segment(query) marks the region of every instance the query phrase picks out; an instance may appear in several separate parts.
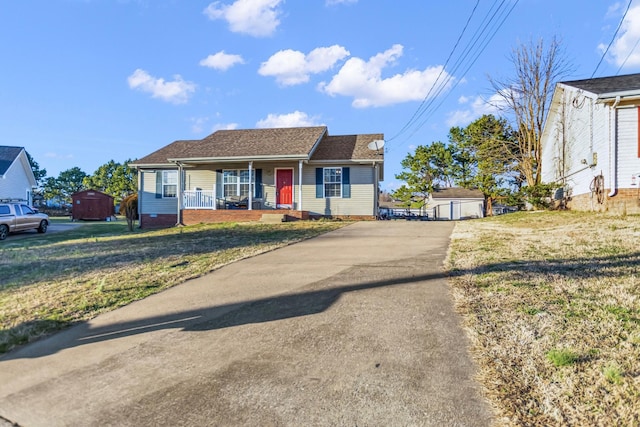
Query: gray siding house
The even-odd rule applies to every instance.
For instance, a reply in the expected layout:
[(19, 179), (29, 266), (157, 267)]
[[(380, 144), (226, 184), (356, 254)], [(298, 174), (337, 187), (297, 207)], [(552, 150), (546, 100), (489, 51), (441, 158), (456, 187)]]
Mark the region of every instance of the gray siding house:
[(330, 136), (325, 126), (311, 127), (268, 129), (220, 130), (200, 140), (182, 140), (176, 141), (132, 163), (138, 170), (139, 211), (141, 228), (205, 222), (257, 220), (265, 213), (281, 213), (290, 218), (326, 217), (360, 219), (375, 219), (377, 214), (378, 184), (383, 180), (384, 152), (367, 148), (371, 142), (384, 139), (382, 134), (370, 134)]
[(27, 157), (24, 147), (6, 146), (0, 146), (0, 200), (19, 200), (24, 201), (31, 207), (33, 203), (33, 190), (36, 185), (36, 181)]
[(542, 181), (546, 183), (557, 183), (561, 190), (557, 192), (556, 198), (571, 209), (589, 211), (609, 211), (617, 213), (640, 213), (640, 136), (638, 131), (640, 111), (640, 74), (626, 75), (561, 82), (556, 85), (542, 136)]

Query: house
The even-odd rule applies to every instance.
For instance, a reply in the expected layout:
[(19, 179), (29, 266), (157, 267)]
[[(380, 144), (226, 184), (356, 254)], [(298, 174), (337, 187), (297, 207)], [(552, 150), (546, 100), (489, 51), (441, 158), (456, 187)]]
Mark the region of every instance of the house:
[(0, 200), (18, 200), (25, 201), (29, 206), (33, 206), (33, 190), (36, 186), (36, 181), (24, 147), (4, 146), (0, 146)]
[(266, 129), (220, 130), (200, 140), (178, 140), (132, 163), (138, 172), (140, 226), (144, 228), (206, 222), (259, 220), (264, 214), (275, 213), (298, 219), (325, 217), (359, 219), (375, 219), (378, 211), (378, 183), (383, 180), (384, 153), (371, 142), (383, 140), (383, 134), (338, 135), (330, 137), (326, 126)]
[(91, 189), (78, 192), (72, 194), (72, 220), (108, 220), (115, 215), (114, 202), (113, 196)]
[(640, 213), (640, 136), (638, 131), (640, 110), (640, 74), (616, 76), (561, 82), (556, 85), (541, 139), (542, 148), (541, 163), (541, 180), (546, 183), (556, 183), (559, 188), (554, 197), (567, 208), (584, 211), (608, 211), (616, 213)]
[(441, 189), (436, 189), (431, 193), (426, 206), (429, 217), (436, 220), (458, 220), (484, 217), (485, 205), (485, 199), (483, 193), (479, 190), (460, 188), (443, 188)]

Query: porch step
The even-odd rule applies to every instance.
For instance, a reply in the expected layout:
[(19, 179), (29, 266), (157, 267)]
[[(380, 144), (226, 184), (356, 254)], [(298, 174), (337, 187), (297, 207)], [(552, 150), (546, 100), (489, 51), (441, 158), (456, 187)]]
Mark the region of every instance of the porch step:
[(286, 222), (286, 215), (284, 214), (262, 214), (262, 216), (260, 222), (265, 223), (277, 223)]

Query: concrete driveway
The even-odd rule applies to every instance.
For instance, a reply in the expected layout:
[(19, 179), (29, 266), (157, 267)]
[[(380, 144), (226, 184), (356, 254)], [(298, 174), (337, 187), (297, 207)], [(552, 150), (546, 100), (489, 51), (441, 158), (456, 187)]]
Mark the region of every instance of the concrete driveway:
[(23, 426), (220, 426), (224, 425), (277, 426), (489, 426), (492, 414), (473, 379), (474, 367), (468, 355), (466, 338), (452, 307), (448, 286), (441, 269), (453, 223), (431, 222), (382, 221), (357, 223), (325, 235), (236, 263), (43, 340), (0, 357), (0, 417)]

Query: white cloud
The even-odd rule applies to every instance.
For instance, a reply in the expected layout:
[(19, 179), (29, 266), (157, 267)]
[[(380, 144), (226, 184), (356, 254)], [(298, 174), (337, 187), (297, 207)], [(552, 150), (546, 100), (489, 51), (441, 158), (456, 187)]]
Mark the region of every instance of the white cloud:
[(463, 96), (459, 98), (458, 102), (466, 107), (465, 108), (451, 112), (447, 115), (446, 124), (451, 127), (456, 126), (465, 126), (477, 119), (486, 114), (498, 114), (500, 110), (499, 105), (503, 104), (503, 98), (497, 94), (493, 94), (488, 100), (479, 96), (471, 98)]
[(213, 132), (220, 130), (234, 130), (238, 128), (240, 124), (236, 123), (218, 123), (213, 126), (212, 131)]
[(302, 52), (289, 49), (280, 51), (271, 56), (267, 61), (262, 63), (258, 71), (261, 76), (274, 76), (279, 84), (283, 86), (290, 86), (308, 82), (311, 74), (316, 74), (331, 69), (336, 63), (349, 55), (349, 52), (343, 47), (338, 45), (334, 45), (329, 47), (321, 47), (313, 50), (306, 55)]
[(274, 114), (270, 114), (264, 119), (257, 122), (256, 127), (259, 128), (271, 128), (294, 127), (321, 126), (322, 124), (318, 122), (317, 117), (310, 117), (305, 112), (296, 111), (292, 113), (279, 115)]
[(208, 5), (204, 13), (210, 20), (222, 19), (226, 20), (232, 32), (243, 33), (256, 37), (263, 37), (272, 35), (280, 23), (279, 17), (281, 13), (277, 6), (285, 0), (237, 0), (230, 5), (222, 4), (217, 1)]
[(143, 92), (150, 93), (153, 98), (159, 98), (163, 100), (177, 104), (186, 103), (189, 97), (195, 90), (196, 86), (194, 83), (183, 80), (180, 75), (175, 75), (173, 81), (166, 81), (161, 78), (156, 78), (150, 75), (144, 70), (140, 69), (136, 69), (133, 74), (128, 77), (128, 81), (129, 87)]
[(319, 85), (319, 89), (332, 96), (340, 95), (354, 97), (352, 105), (357, 108), (376, 107), (396, 104), (411, 101), (420, 101), (424, 99), (440, 74), (439, 86), (445, 82), (443, 89), (445, 90), (452, 85), (453, 81), (441, 66), (430, 67), (423, 70), (408, 70), (403, 73), (387, 78), (382, 78), (382, 72), (384, 68), (394, 64), (403, 54), (403, 46), (398, 44), (389, 49), (372, 57), (366, 62), (359, 58), (350, 58), (328, 84), (324, 82)]
[(224, 50), (211, 55), (209, 55), (204, 59), (200, 61), (199, 65), (223, 71), (225, 71), (230, 68), (237, 64), (244, 64), (244, 61), (241, 55), (226, 54)]
[[(238, 123), (217, 123), (210, 127), (207, 125), (211, 121), (211, 117), (195, 117), (188, 119), (192, 124), (192, 133), (197, 134), (201, 134), (205, 129), (209, 129), (210, 132), (214, 132), (218, 130), (232, 130), (238, 128)], [(214, 120), (219, 116), (218, 112), (213, 118)]]
[[(623, 66), (627, 67), (640, 65), (640, 51), (637, 49), (640, 44), (640, 4), (630, 8), (620, 28), (620, 32), (618, 36), (614, 41), (609, 49), (609, 59), (617, 66)], [(598, 47), (602, 53), (605, 51), (607, 46), (602, 44)]]
[(202, 132), (204, 128), (204, 127), (209, 120), (208, 118), (204, 117), (194, 117), (196, 118), (191, 118), (188, 120), (192, 123), (191, 127), (192, 133), (197, 134), (203, 133)]

